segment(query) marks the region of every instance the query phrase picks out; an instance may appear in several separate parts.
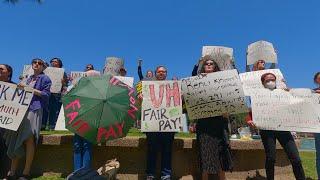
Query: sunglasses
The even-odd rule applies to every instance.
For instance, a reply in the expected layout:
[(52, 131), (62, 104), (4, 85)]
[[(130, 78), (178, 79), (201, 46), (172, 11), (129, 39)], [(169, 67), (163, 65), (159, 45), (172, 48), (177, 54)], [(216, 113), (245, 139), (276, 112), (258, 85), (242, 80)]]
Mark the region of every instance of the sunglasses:
[(210, 65), (214, 65), (214, 63), (205, 63), (205, 65), (210, 66)]
[(86, 67), (86, 69), (94, 69), (91, 67)]
[(44, 63), (41, 61), (32, 61), (32, 65), (33, 64), (43, 65)]

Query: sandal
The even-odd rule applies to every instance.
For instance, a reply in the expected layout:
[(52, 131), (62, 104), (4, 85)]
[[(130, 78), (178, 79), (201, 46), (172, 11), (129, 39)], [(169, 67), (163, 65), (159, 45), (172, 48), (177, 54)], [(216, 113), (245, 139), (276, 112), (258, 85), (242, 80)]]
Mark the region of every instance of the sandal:
[(17, 179), (19, 180), (31, 180), (31, 176), (29, 175), (24, 175), (24, 174)]

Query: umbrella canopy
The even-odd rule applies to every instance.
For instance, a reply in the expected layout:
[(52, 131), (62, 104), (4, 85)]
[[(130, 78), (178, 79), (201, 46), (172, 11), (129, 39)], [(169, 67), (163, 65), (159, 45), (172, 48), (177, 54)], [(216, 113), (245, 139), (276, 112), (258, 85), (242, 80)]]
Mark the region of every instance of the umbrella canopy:
[(138, 109), (136, 103), (135, 93), (134, 89), (125, 84), (113, 76), (107, 75), (96, 77), (85, 77), (81, 79), (75, 87), (62, 98), (64, 108), (66, 123), (66, 128), (93, 143), (101, 143), (110, 140), (124, 137), (137, 119), (137, 114)]

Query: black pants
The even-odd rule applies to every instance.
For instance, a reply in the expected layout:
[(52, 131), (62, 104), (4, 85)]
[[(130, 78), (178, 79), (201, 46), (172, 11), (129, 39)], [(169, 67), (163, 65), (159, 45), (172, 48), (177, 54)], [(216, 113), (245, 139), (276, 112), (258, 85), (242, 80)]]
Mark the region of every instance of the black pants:
[(146, 132), (147, 140), (147, 144), (148, 148), (147, 153), (147, 170), (146, 172), (148, 176), (155, 176), (156, 170), (157, 158), (157, 154), (160, 150), (161, 154), (161, 176), (164, 177), (170, 177), (172, 172), (171, 162), (172, 156), (172, 147), (175, 133), (169, 132), (148, 132), (147, 134)]
[(7, 155), (7, 147), (6, 147), (4, 139), (2, 139), (2, 135), (0, 131), (0, 179), (1, 179), (5, 178), (10, 168), (10, 163), (11, 161)]
[(292, 165), (293, 171), (296, 179), (299, 180), (305, 180), (305, 176), (298, 150), (294, 140), (290, 132), (284, 131), (279, 131), (261, 130), (260, 133), (263, 144), (265, 149), (266, 157), (265, 165), (267, 177), (268, 180), (273, 180), (274, 178), (274, 168), (276, 157), (276, 140), (277, 138), (279, 142), (283, 148), (287, 155)]

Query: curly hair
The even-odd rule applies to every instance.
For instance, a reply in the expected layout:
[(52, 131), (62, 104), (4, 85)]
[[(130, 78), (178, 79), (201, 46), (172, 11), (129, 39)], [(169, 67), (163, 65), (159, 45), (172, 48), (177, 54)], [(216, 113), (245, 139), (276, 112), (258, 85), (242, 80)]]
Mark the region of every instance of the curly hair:
[(200, 73), (204, 73), (204, 66), (207, 61), (213, 61), (214, 67), (215, 65), (214, 72), (220, 71), (220, 69), (217, 63), (212, 56), (208, 55), (205, 56), (201, 58), (202, 63), (202, 67), (201, 68)]

